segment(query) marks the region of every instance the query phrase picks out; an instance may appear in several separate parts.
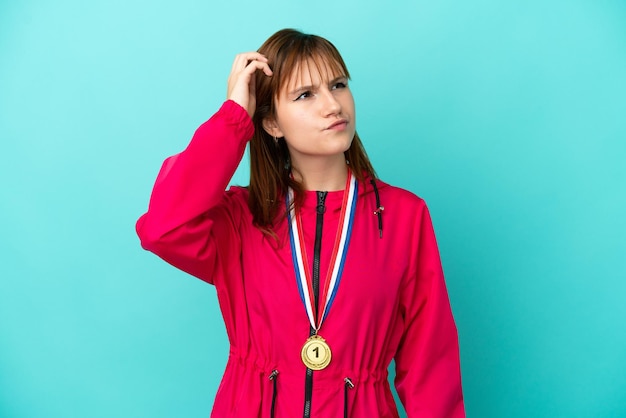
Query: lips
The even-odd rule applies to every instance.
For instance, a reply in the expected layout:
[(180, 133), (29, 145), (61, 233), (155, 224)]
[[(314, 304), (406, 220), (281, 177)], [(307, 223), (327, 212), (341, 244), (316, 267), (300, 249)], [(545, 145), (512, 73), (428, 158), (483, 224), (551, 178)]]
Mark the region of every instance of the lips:
[(348, 121), (344, 119), (342, 119), (335, 122), (326, 128), (328, 130), (338, 130), (342, 129), (346, 127), (348, 123)]

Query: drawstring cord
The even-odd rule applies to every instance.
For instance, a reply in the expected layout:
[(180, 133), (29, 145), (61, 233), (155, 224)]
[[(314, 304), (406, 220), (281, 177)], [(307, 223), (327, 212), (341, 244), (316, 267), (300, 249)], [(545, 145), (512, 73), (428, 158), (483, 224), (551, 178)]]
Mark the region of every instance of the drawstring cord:
[(376, 200), (376, 204), (377, 208), (374, 212), (374, 213), (378, 218), (378, 224), (380, 236), (381, 240), (382, 238), (383, 230), (383, 226), (382, 213), (385, 207), (381, 206), (379, 193), (378, 190), (376, 183), (374, 179), (371, 179), (370, 182), (372, 184), (375, 194)]
[(277, 392), (277, 377), (279, 372), (275, 368), (269, 376), (269, 380), (272, 381), (273, 385), (273, 390), (271, 406), (270, 417), (274, 418), (275, 412), (275, 407)]
[[(272, 382), (273, 386), (272, 402), (271, 403), (270, 417), (274, 418), (275, 414), (275, 409), (277, 393), (277, 378), (279, 373), (276, 369), (271, 372), (268, 378)], [(348, 376), (344, 380), (344, 418), (349, 418), (349, 408), (348, 391), (354, 388), (355, 386), (352, 380)]]
[(354, 388), (354, 384), (350, 378), (346, 377), (344, 380), (345, 383), (344, 388), (344, 418), (348, 418), (349, 414), (348, 401), (348, 390)]

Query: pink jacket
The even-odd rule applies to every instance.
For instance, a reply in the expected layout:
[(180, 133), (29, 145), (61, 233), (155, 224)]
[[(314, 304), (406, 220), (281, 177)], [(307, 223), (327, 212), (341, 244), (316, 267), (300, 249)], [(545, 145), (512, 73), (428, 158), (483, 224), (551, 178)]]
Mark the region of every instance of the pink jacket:
[[(247, 142), (254, 135), (252, 121), (244, 109), (228, 100), (210, 120), (201, 125), (184, 151), (165, 160), (154, 186), (148, 210), (136, 223), (142, 246), (177, 267), (215, 286), (230, 342), (230, 355), (213, 407), (212, 417), (270, 417), (291, 418), (305, 415), (305, 389), (310, 391), (310, 417), (399, 417), (388, 381), (387, 369), (393, 358), (396, 365), (395, 386), (409, 418), (458, 418), (465, 417), (461, 384), (457, 332), (451, 311), (431, 221), (425, 202), (410, 192), (376, 181), (383, 211), (383, 234), (380, 238), (375, 192), (369, 181), (358, 183), (358, 197), (350, 245), (338, 292), (320, 332), (332, 349), (332, 360), (326, 369), (312, 372), (312, 387), (305, 388), (307, 369), (300, 356), (302, 346), (309, 336), (310, 326), (296, 283), (286, 219), (276, 226), (277, 242), (254, 227), (247, 203), (247, 188), (235, 187), (225, 190), (243, 155)], [(328, 193), (322, 233), (321, 273), (325, 277), (338, 223), (343, 191)], [(312, 254), (316, 230), (316, 192), (307, 192), (301, 212), (307, 254)], [(354, 386), (346, 384), (348, 377)]]

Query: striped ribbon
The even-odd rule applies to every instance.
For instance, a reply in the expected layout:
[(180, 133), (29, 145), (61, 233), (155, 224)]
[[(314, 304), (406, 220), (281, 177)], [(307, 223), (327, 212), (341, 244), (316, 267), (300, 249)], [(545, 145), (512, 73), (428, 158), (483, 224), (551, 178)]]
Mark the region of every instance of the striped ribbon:
[(312, 327), (318, 331), (329, 312), (340, 284), (352, 229), (357, 199), (358, 183), (350, 171), (349, 172), (343, 199), (340, 220), (323, 291), (320, 299), (323, 304), (321, 309), (315, 312), (315, 307), (312, 280), (312, 274), (308, 268), (309, 265), (302, 230), (302, 222), (300, 214), (295, 212), (295, 208), (290, 203), (294, 201), (293, 190), (289, 190), (286, 201), (288, 212), (291, 248), (294, 267), (299, 293)]

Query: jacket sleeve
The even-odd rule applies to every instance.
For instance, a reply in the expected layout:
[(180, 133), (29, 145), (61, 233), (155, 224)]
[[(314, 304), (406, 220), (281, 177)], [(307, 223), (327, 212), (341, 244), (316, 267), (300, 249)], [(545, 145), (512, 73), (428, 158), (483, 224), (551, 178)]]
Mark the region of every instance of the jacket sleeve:
[(239, 237), (237, 233), (237, 221), (241, 211), (238, 206), (232, 204), (232, 193), (225, 190), (243, 156), (247, 142), (252, 137), (254, 130), (252, 122), (246, 111), (233, 101), (226, 101), (214, 115), (197, 129), (190, 143), (184, 151), (165, 160), (154, 185), (147, 212), (137, 220), (136, 229), (143, 248), (153, 252), (166, 261), (184, 271), (210, 283), (214, 283), (214, 273), (220, 258), (228, 257), (239, 248)]
[(401, 299), (401, 308), (404, 319), (405, 329), (401, 342), (395, 357), (396, 367), (395, 386), (409, 418), (460, 418), (465, 416), (461, 383), (459, 349), (457, 331), (452, 314), (435, 237), (430, 216), (427, 208), (424, 203), (417, 217), (415, 228), (415, 235), (411, 246), (414, 256)]

